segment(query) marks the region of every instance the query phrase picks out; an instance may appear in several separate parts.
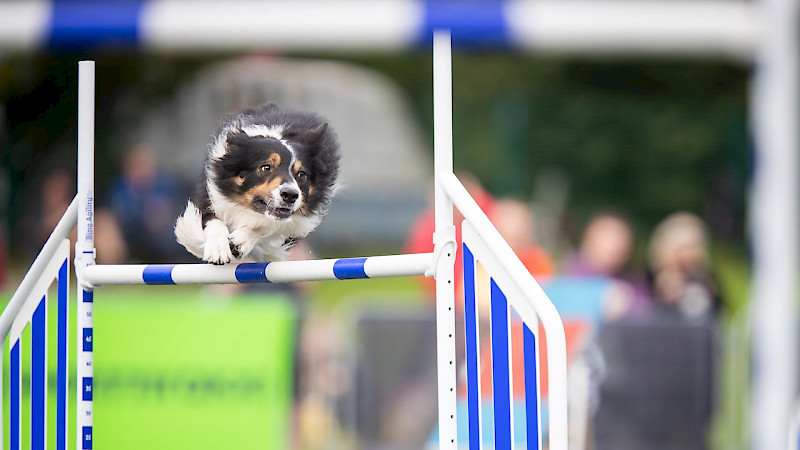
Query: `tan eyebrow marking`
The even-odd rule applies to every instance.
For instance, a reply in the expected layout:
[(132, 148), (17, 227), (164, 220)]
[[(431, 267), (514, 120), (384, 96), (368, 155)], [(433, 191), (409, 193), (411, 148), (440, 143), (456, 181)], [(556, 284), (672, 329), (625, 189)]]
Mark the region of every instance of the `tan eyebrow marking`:
[(280, 155), (276, 153), (272, 153), (267, 159), (267, 163), (272, 164), (272, 165), (278, 167), (276, 166), (280, 165), (281, 159)]

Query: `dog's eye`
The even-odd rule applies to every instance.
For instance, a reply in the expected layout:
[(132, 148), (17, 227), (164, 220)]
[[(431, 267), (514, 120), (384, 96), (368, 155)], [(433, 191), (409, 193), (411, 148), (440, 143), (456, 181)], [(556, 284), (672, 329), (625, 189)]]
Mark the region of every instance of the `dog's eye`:
[(305, 180), (307, 178), (307, 174), (305, 171), (301, 170), (297, 172), (297, 178), (301, 180)]
[(259, 169), (260, 172), (264, 173), (271, 172), (272, 168), (273, 167), (269, 164), (263, 164)]

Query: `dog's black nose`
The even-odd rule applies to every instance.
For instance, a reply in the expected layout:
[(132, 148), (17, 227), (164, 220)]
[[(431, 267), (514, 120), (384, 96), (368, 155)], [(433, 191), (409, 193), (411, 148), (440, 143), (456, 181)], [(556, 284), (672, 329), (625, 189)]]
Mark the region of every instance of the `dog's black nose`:
[(280, 193), (281, 197), (283, 201), (289, 204), (293, 203), (298, 199), (299, 195), (299, 194), (296, 190), (292, 189), (283, 189)]

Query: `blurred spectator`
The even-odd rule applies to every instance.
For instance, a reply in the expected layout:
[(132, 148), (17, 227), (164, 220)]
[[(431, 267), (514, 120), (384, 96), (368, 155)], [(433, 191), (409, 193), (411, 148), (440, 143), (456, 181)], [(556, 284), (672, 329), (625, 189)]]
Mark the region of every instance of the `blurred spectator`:
[(96, 253), (96, 262), (100, 264), (121, 264), (126, 262), (128, 258), (128, 251), (122, 231), (114, 216), (108, 208), (101, 208), (96, 211), (94, 218), (95, 222), (94, 227), (94, 233)]
[[(76, 192), (76, 180), (73, 174), (64, 169), (55, 169), (46, 175), (41, 185), (40, 200), (39, 199), (40, 215), (37, 219), (36, 229), (36, 241), (34, 247), (34, 254), (38, 253), (41, 247), (48, 238), (69, 206)], [(75, 231), (69, 236), (74, 245)]]
[(132, 259), (151, 262), (162, 262), (179, 258), (185, 259), (187, 254), (176, 242), (173, 231), (174, 222), (179, 212), (178, 188), (171, 178), (158, 170), (156, 163), (156, 156), (152, 148), (145, 144), (139, 144), (130, 149), (124, 157), (121, 177), (112, 183), (109, 191), (110, 207), (113, 214), (120, 226)]
[(553, 275), (554, 271), (554, 265), (549, 255), (535, 243), (535, 217), (530, 207), (520, 201), (512, 199), (502, 199), (495, 204), (495, 213), (492, 221), (500, 233), (534, 277)]
[[(33, 198), (26, 199), (26, 203), (31, 206), (26, 208), (22, 219), (18, 224), (18, 230), (17, 235), (24, 239), (18, 243), (23, 250), (25, 257), (31, 261), (35, 258), (61, 218), (69, 206), (76, 192), (75, 174), (66, 169), (60, 167), (47, 172), (38, 182), (39, 189)], [(76, 232), (74, 229), (69, 237), (72, 244), (75, 242)]]
[[(490, 219), (501, 235), (506, 241), (529, 272), (539, 281), (554, 274), (554, 264), (550, 256), (535, 242), (535, 219), (532, 209), (522, 202), (514, 199), (502, 199), (495, 201), (492, 215)], [(487, 322), (489, 317), (491, 292), (488, 273), (484, 267), (479, 264), (476, 269), (476, 298), (481, 322)], [(457, 298), (463, 298), (461, 291), (457, 291)], [(457, 288), (464, 288), (461, 284), (457, 284)]]
[(709, 269), (708, 232), (705, 224), (699, 217), (687, 212), (676, 212), (664, 219), (654, 230), (649, 247), (649, 259), (651, 275), (652, 290), (660, 311), (678, 312), (683, 318), (696, 319), (711, 316), (719, 307), (720, 301), (715, 283)]
[(595, 215), (585, 227), (578, 253), (567, 260), (564, 273), (569, 276), (598, 277), (608, 277), (614, 281), (605, 308), (606, 318), (614, 319), (624, 315), (638, 315), (647, 311), (649, 302), (644, 281), (631, 273), (629, 266), (634, 240), (633, 231), (627, 219), (620, 213), (607, 211)]
[[(59, 168), (48, 172), (41, 184), (37, 206), (22, 222), (26, 230), (33, 230), (34, 239), (26, 244), (30, 258), (34, 258), (51, 234), (71, 203), (76, 191), (76, 182), (75, 175), (68, 170)], [(118, 225), (114, 217), (107, 208), (100, 208), (95, 211), (95, 245), (97, 253), (97, 262), (103, 264), (118, 264), (124, 262), (127, 257), (127, 250)], [(73, 252), (77, 232), (73, 230), (69, 237), (71, 244), (71, 252)], [(21, 235), (30, 235), (29, 232)]]

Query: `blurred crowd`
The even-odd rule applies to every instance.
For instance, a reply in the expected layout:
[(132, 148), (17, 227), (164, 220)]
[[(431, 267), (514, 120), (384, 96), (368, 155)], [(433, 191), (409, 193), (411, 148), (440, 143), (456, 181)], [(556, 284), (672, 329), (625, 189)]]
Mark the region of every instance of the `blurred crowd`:
[[(119, 162), (119, 174), (113, 177), (109, 186), (102, 190), (95, 211), (95, 238), (98, 264), (118, 264), (130, 262), (150, 262), (154, 263), (191, 261), (190, 256), (176, 243), (173, 232), (175, 220), (186, 200), (188, 189), (178, 185), (171, 174), (159, 168), (155, 150), (147, 144), (137, 144), (125, 152)], [(19, 243), (26, 258), (32, 261), (66, 210), (76, 193), (75, 171), (59, 167), (45, 174), (39, 183), (39, 189), (33, 192), (34, 198), (28, 202), (34, 207), (26, 209), (26, 216), (19, 222), (20, 236), (30, 236), (27, 241)], [(74, 230), (70, 238), (74, 244), (75, 234)]]
[[(596, 212), (584, 225), (577, 243), (557, 257), (547, 251), (537, 242), (534, 210), (530, 205), (513, 198), (495, 198), (482, 187), (475, 177), (461, 173), (460, 180), (533, 276), (541, 282), (556, 276), (583, 278), (604, 278), (612, 281), (603, 305), (605, 321), (629, 317), (662, 316), (693, 320), (713, 320), (719, 311), (721, 304), (711, 265), (710, 238), (707, 226), (701, 218), (689, 211), (677, 211), (664, 218), (652, 231), (646, 246), (638, 241), (631, 222), (626, 213), (620, 210), (608, 209)], [(411, 253), (432, 251), (433, 213), (431, 209), (421, 214), (411, 231), (405, 249)], [(635, 263), (634, 253), (638, 248), (646, 248), (646, 264), (640, 265)], [(460, 226), (463, 217), (455, 210), (455, 221), (457, 225), (457, 240), (461, 245)], [(425, 280), (426, 288), (433, 289), (432, 280)], [(455, 267), (462, 266), (458, 260)]]

